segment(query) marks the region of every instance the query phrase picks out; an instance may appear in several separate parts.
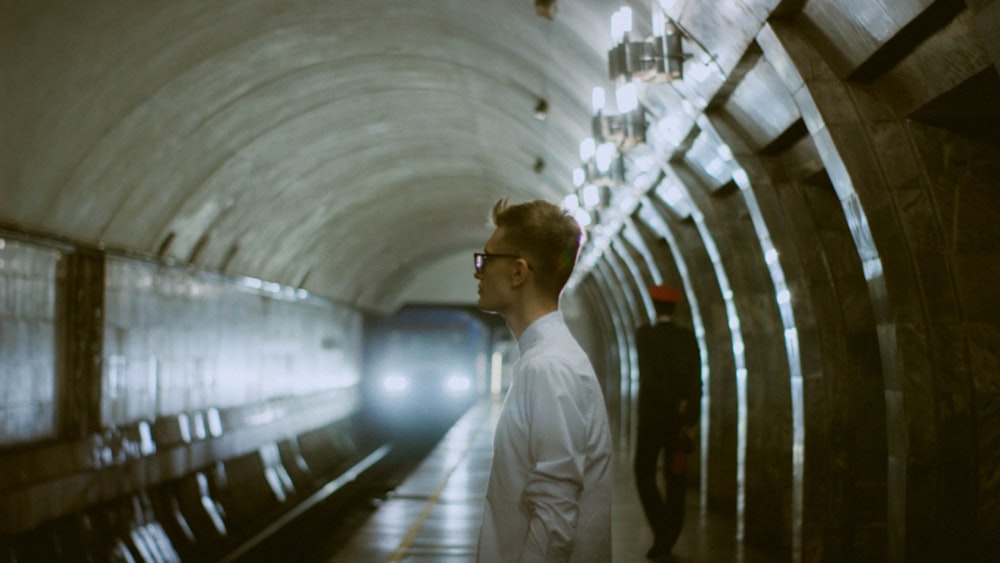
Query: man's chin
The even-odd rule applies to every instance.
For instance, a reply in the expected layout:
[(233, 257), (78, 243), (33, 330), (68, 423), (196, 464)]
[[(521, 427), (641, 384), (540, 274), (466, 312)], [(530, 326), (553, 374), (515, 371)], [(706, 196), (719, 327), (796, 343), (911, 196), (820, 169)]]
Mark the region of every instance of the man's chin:
[(487, 313), (497, 314), (496, 308), (489, 305), (488, 303), (484, 303), (481, 298), (477, 303), (477, 308), (481, 311)]

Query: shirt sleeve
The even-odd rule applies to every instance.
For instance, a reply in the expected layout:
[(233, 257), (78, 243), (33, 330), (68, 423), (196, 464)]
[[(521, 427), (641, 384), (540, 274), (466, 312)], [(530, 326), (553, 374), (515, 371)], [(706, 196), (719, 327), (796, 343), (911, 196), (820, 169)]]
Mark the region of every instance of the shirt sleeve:
[(567, 561), (572, 553), (579, 510), (579, 499), (583, 485), (587, 427), (575, 376), (568, 367), (557, 362), (545, 361), (526, 366), (524, 376), (529, 385), (527, 391), (529, 426), (529, 453), (532, 463), (522, 500), (527, 504), (531, 515), (521, 561)]

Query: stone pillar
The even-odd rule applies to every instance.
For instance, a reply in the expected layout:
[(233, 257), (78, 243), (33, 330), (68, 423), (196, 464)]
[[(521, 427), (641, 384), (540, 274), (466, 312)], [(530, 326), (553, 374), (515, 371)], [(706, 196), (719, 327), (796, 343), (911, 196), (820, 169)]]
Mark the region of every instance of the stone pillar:
[(57, 314), (59, 337), (57, 345), (57, 356), (59, 376), (59, 428), (62, 438), (77, 439), (101, 429), (101, 412), (100, 408), (103, 358), (106, 254), (101, 251), (82, 248), (64, 256), (59, 266)]
[(986, 429), (994, 427), (997, 397), (995, 382), (996, 364), (995, 347), (978, 343), (996, 342), (995, 251), (999, 223), (988, 195), (995, 197), (996, 149), (949, 131), (901, 119), (887, 101), (897, 94), (883, 81), (873, 86), (839, 79), (801, 31), (787, 22), (771, 21), (756, 39), (795, 99), (847, 219), (868, 286), (882, 360), (885, 401), (887, 468), (887, 561), (973, 561), (995, 554), (996, 506), (990, 501), (996, 488), (996, 442)]

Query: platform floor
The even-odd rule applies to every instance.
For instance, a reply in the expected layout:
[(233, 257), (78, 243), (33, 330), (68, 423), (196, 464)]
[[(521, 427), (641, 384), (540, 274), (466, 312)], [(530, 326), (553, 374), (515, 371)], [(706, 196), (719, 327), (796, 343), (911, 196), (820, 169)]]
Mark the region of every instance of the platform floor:
[[(346, 544), (329, 561), (333, 563), (376, 563), (403, 562), (466, 563), (474, 560), (492, 451), (492, 435), (499, 409), (497, 402), (487, 400), (477, 404), (460, 419), (428, 456), (374, 512)], [(696, 495), (689, 496), (685, 527), (675, 548), (673, 562), (727, 562), (760, 563), (779, 561), (777, 557), (741, 546), (735, 539), (735, 525), (732, 520), (699, 509)], [(613, 518), (614, 562), (643, 562), (653, 536), (644, 521), (635, 491), (628, 456), (623, 455), (616, 461)]]

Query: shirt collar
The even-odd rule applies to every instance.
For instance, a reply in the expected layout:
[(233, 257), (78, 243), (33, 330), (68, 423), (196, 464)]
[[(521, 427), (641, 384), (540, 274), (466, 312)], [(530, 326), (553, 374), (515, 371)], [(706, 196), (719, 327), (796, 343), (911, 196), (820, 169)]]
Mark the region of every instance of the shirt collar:
[(522, 354), (539, 342), (546, 333), (550, 332), (552, 327), (556, 326), (563, 323), (563, 318), (561, 312), (556, 310), (541, 317), (532, 322), (522, 334), (518, 342), (519, 350)]

